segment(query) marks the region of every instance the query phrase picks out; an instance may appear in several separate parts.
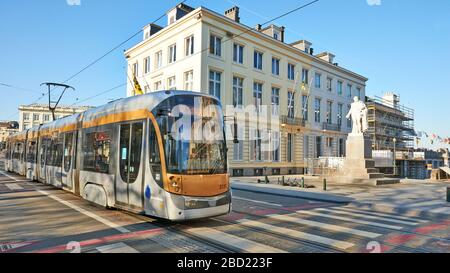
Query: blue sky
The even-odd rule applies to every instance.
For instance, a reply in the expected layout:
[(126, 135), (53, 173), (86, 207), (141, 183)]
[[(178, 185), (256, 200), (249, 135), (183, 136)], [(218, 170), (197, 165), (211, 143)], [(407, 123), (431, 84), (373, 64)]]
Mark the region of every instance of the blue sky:
[[(369, 5), (367, 0), (321, 0), (305, 9), (281, 19), (275, 23), (287, 26), (287, 42), (303, 39), (311, 40), (316, 53), (327, 50), (336, 54), (336, 60), (340, 65), (369, 78), (367, 95), (381, 95), (386, 91), (394, 91), (400, 94), (402, 103), (416, 110), (416, 129), (438, 134), (444, 137), (450, 137), (449, 115), (450, 89), (447, 81), (450, 77), (450, 0), (369, 0), (370, 3), (380, 1), (382, 5)], [(63, 81), (159, 16), (180, 1), (116, 0), (80, 0), (80, 6), (67, 5), (67, 0), (28, 1), (24, 0), (2, 0), (0, 6), (0, 82), (28, 89), (27, 91), (8, 88), (0, 85), (0, 120), (17, 118), (17, 105), (30, 103), (36, 100), (44, 90), (38, 86), (45, 81)], [(126, 78), (123, 51), (141, 40), (141, 34), (68, 83), (78, 89), (63, 98), (63, 104), (71, 104), (125, 82)], [(196, 7), (201, 5), (221, 13), (235, 3), (241, 7), (241, 19), (243, 23), (253, 26), (309, 1), (280, 0), (270, 6), (268, 1), (234, 0), (187, 0), (187, 4)], [(100, 105), (110, 100), (125, 96), (125, 86), (83, 104)], [(165, 18), (157, 23), (165, 25)]]

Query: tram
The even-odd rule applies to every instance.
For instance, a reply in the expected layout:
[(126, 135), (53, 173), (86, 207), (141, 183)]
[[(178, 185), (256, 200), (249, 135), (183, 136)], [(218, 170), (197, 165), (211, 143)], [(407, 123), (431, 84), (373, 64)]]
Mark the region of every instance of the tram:
[(23, 131), (9, 137), (6, 144), (6, 170), (45, 184), (49, 184), (80, 196), (89, 201), (108, 208), (117, 208), (145, 215), (177, 221), (212, 217), (229, 213), (231, 209), (231, 195), (227, 165), (227, 154), (224, 121), (221, 103), (214, 97), (199, 93), (180, 91), (161, 91), (117, 100), (96, 108)]

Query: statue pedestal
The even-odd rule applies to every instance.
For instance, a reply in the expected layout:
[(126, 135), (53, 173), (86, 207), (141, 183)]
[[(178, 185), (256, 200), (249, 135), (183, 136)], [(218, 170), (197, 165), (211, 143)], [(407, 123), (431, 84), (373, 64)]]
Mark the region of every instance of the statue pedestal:
[(343, 167), (335, 178), (336, 182), (347, 183), (361, 183), (375, 185), (391, 184), (400, 183), (400, 179), (395, 179), (385, 178), (385, 175), (375, 168), (375, 162), (372, 158), (372, 146), (370, 138), (367, 137), (362, 134), (349, 134), (346, 144), (346, 157), (344, 161)]

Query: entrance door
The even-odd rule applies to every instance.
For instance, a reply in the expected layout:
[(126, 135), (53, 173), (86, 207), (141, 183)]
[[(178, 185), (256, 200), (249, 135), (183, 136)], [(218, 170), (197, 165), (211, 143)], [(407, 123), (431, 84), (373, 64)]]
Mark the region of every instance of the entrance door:
[(143, 122), (137, 122), (133, 123), (129, 123), (120, 125), (119, 156), (119, 174), (116, 175), (116, 200), (121, 203), (134, 207), (143, 208), (143, 196), (142, 191), (143, 179), (142, 175), (143, 165), (141, 162), (145, 161), (142, 159), (143, 151)]
[(74, 144), (74, 133), (67, 133), (64, 137), (63, 158), (61, 175), (62, 177), (62, 181), (63, 187), (72, 188), (72, 177), (73, 167), (72, 169), (73, 163), (73, 156), (74, 148), (73, 150)]

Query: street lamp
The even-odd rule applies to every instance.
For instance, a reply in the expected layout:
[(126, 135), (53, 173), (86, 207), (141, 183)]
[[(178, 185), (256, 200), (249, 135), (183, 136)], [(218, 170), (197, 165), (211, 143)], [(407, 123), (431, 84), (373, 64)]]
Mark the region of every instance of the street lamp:
[(396, 163), (396, 144), (397, 140), (394, 136), (393, 140), (394, 146), (393, 162), (393, 172), (395, 177), (397, 174), (396, 168), (397, 170)]

